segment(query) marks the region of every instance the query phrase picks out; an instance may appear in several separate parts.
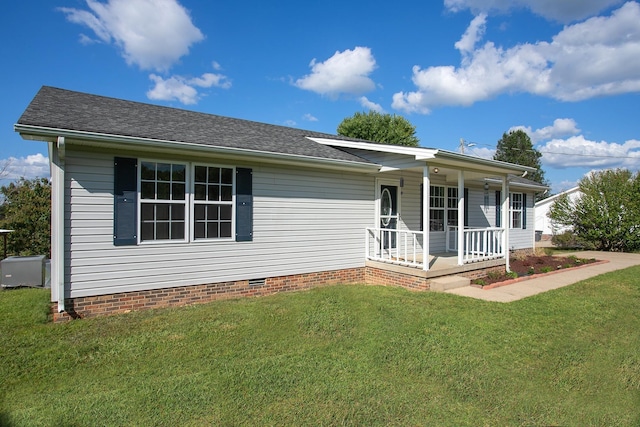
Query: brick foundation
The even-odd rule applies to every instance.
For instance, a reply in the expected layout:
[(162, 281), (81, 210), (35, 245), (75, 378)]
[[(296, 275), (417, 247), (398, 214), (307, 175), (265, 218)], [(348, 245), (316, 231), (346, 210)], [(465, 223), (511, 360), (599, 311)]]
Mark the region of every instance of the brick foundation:
[[(54, 323), (73, 319), (94, 317), (148, 309), (206, 303), (211, 301), (244, 297), (269, 295), (274, 293), (304, 290), (326, 285), (349, 284), (391, 285), (417, 291), (430, 291), (430, 279), (419, 275), (413, 275), (391, 270), (367, 266), (367, 267), (266, 278), (263, 282), (238, 281), (187, 286), (86, 297), (79, 297), (65, 300), (66, 313), (57, 313), (57, 302), (51, 306)], [(504, 271), (504, 265), (485, 269), (462, 272), (456, 274), (472, 279), (483, 277), (491, 270)]]
[(388, 285), (399, 286), (407, 289), (414, 290), (425, 291), (430, 290), (430, 283), (429, 279), (422, 277), (405, 274), (399, 272), (371, 267), (367, 267), (365, 270), (365, 280), (367, 284), (376, 285)]
[(252, 296), (263, 296), (286, 291), (294, 291), (308, 289), (324, 285), (365, 283), (365, 268), (350, 269), (338, 270), (286, 276), (266, 278), (263, 283), (255, 284), (245, 280), (240, 281), (187, 286), (95, 296), (74, 298), (65, 300), (66, 311), (62, 313), (57, 313), (57, 303), (52, 304), (53, 321), (58, 322), (81, 318), (88, 318), (148, 309), (206, 303), (211, 301)]

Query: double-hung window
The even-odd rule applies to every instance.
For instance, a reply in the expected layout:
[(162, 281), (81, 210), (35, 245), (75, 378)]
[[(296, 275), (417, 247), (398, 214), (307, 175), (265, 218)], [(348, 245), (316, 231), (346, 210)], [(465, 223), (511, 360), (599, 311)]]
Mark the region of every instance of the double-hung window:
[(193, 200), (193, 236), (194, 240), (203, 239), (218, 239), (231, 238), (233, 234), (233, 188), (234, 168), (195, 165), (194, 169)]
[(233, 219), (234, 169), (228, 167), (196, 165), (187, 174), (188, 168), (186, 164), (148, 161), (140, 161), (140, 231), (141, 241), (157, 241), (170, 240), (187, 241), (191, 224), (191, 240), (210, 239), (229, 239), (233, 237), (234, 226)]
[(140, 165), (140, 241), (172, 240), (186, 240), (186, 229), (187, 199), (186, 190), (187, 179), (186, 172), (187, 168), (185, 164), (142, 161)]
[(447, 187), (447, 225), (458, 227), (458, 189), (454, 187)]
[(511, 228), (523, 228), (523, 193), (510, 193), (510, 212)]
[(196, 164), (184, 162), (160, 161), (145, 159), (114, 157), (114, 225), (113, 234), (115, 246), (136, 245), (140, 243), (165, 242), (187, 242), (213, 240), (234, 240), (238, 242), (253, 241), (253, 173), (251, 168)]
[(445, 207), (445, 187), (439, 186), (430, 186), (430, 220), (429, 231), (444, 231)]

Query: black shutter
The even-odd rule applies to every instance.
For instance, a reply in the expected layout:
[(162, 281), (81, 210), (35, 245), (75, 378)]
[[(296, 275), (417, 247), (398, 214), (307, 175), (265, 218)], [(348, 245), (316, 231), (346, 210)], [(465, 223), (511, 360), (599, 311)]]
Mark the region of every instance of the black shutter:
[(525, 229), (526, 229), (527, 208), (527, 195), (523, 193), (522, 200), (523, 200), (522, 215), (522, 228)]
[(420, 231), (424, 231), (424, 185), (420, 183)]
[(495, 192), (495, 209), (496, 213), (495, 224), (496, 227), (501, 227), (501, 190), (500, 192), (499, 190)]
[(252, 170), (247, 168), (236, 168), (236, 241), (252, 241), (253, 235), (253, 207), (252, 184)]
[(133, 245), (137, 245), (137, 159), (133, 158), (123, 158), (115, 157), (114, 162), (114, 246)]
[(464, 188), (464, 193), (463, 191), (464, 197), (464, 226), (467, 227), (469, 226), (469, 192), (468, 188)]

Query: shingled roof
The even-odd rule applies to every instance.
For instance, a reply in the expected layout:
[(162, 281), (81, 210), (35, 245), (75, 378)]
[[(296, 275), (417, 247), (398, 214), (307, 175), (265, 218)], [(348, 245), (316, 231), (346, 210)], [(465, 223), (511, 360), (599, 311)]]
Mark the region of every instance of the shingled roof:
[(136, 102), (43, 86), (18, 120), (17, 125), (64, 131), (74, 131), (134, 138), (197, 144), (206, 146), (257, 151), (285, 155), (290, 155), (360, 163), (371, 163), (367, 160), (337, 148), (312, 141), (308, 137), (348, 140), (352, 139), (334, 135), (184, 110)]

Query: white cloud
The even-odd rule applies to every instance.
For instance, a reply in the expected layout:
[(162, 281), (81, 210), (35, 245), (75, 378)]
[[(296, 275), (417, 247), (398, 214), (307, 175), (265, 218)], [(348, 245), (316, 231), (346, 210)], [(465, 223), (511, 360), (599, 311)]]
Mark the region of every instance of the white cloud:
[(358, 99), (361, 105), (361, 106), (367, 109), (378, 112), (383, 114), (384, 110), (381, 105), (371, 101), (367, 98), (368, 97), (363, 96)]
[[(137, 65), (142, 69), (167, 70), (183, 56), (187, 54), (192, 44), (201, 41), (204, 37), (200, 30), (194, 26), (188, 13), (176, 0), (109, 0), (105, 3), (94, 0), (85, 0), (89, 10), (70, 8), (59, 8), (71, 22), (83, 25), (92, 30), (97, 38), (105, 43), (113, 43), (119, 48), (127, 63)], [(89, 38), (83, 34), (81, 42), (86, 44)]]
[(626, 168), (632, 170), (640, 170), (640, 140), (631, 139), (621, 144), (603, 141), (598, 142), (586, 139), (582, 134), (564, 139), (553, 139), (536, 148), (543, 154), (542, 160), (544, 165), (556, 168), (580, 167), (603, 168)]
[(518, 130), (522, 130), (526, 132), (534, 145), (539, 142), (561, 137), (573, 135), (577, 135), (581, 131), (577, 126), (576, 120), (566, 118), (555, 119), (553, 125), (534, 130), (530, 127), (520, 126), (515, 126), (509, 129), (509, 131)]
[(323, 62), (317, 62), (315, 58), (310, 62), (311, 73), (295, 81), (294, 85), (299, 88), (312, 91), (322, 95), (333, 97), (343, 94), (359, 95), (371, 91), (375, 88), (375, 84), (369, 76), (377, 66), (370, 49), (366, 47), (356, 47), (352, 50), (348, 49), (342, 52), (337, 52), (330, 58)]
[(284, 123), (285, 126), (292, 127), (294, 127), (298, 124), (293, 120), (286, 120)]
[(469, 147), (465, 152), (465, 154), (482, 158), (487, 159), (493, 159), (494, 155), (496, 151), (497, 150), (484, 147)]
[(500, 12), (504, 13), (516, 9), (528, 9), (534, 13), (548, 19), (564, 22), (569, 22), (586, 18), (594, 15), (612, 6), (622, 3), (622, 0), (581, 0), (577, 1), (549, 0), (445, 0), (444, 4), (446, 8), (454, 12), (465, 10), (469, 10), (474, 13), (487, 12)]
[(477, 42), (481, 39), (485, 32), (486, 28), (486, 14), (480, 14), (474, 18), (460, 40), (453, 45), (462, 53), (469, 53), (473, 51)]
[(40, 177), (49, 178), (50, 173), (48, 157), (47, 157), (40, 153), (29, 155), (25, 157), (10, 157), (6, 159), (0, 160), (0, 168), (5, 169), (0, 175), (0, 179), (3, 181), (14, 181), (23, 177), (27, 179), (31, 179)]
[(413, 67), (413, 82), (417, 87), (416, 91), (394, 93), (392, 107), (407, 112), (429, 113), (433, 108), (446, 105), (469, 106), (476, 102), (490, 99), (505, 93), (528, 93), (564, 101), (578, 101), (594, 97), (636, 92), (640, 92), (640, 37), (640, 3), (628, 2), (609, 16), (592, 18), (580, 23), (567, 26), (549, 42), (525, 43), (505, 49), (489, 41), (475, 49), (484, 24), (482, 19), (474, 19), (456, 46), (461, 53), (461, 66), (436, 66), (423, 69), (417, 65)]
[(231, 87), (231, 83), (226, 76), (220, 74), (204, 73), (201, 77), (187, 78), (180, 76), (173, 76), (166, 79), (152, 73), (149, 77), (155, 84), (153, 88), (147, 92), (147, 98), (154, 100), (158, 100), (171, 101), (176, 100), (186, 105), (198, 103), (199, 97), (197, 87), (203, 88), (216, 87), (227, 89)]
[(313, 122), (317, 122), (319, 120), (316, 117), (309, 113), (306, 113), (303, 117), (304, 120)]
[(549, 194), (558, 194), (565, 191), (575, 187), (578, 186), (578, 180), (563, 180), (557, 183), (553, 183), (551, 186), (551, 193)]

